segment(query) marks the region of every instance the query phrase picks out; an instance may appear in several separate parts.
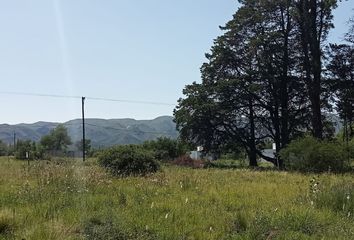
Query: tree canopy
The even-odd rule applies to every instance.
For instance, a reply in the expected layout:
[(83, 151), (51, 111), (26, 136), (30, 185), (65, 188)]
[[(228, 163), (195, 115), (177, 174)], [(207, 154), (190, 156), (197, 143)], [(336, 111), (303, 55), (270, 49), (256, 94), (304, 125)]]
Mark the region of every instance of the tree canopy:
[(55, 151), (59, 151), (66, 150), (67, 146), (72, 144), (71, 138), (68, 134), (67, 130), (64, 125), (60, 124), (47, 135), (42, 137), (40, 141), (41, 144), (45, 150)]
[[(192, 143), (203, 145), (208, 151), (218, 151), (222, 146), (238, 144), (242, 146), (248, 154), (251, 166), (257, 166), (257, 155), (281, 167), (284, 161), (278, 156), (279, 151), (289, 144), (291, 140), (307, 132), (319, 139), (326, 137), (325, 131), (327, 122), (325, 113), (331, 110), (330, 105), (339, 103), (333, 103), (331, 90), (325, 88), (327, 83), (327, 72), (323, 71), (326, 64), (325, 42), (328, 34), (333, 25), (332, 10), (337, 7), (337, 1), (333, 0), (279, 0), (271, 1), (249, 0), (241, 0), (241, 7), (237, 10), (232, 19), (221, 28), (225, 32), (215, 40), (210, 52), (206, 54), (207, 62), (202, 65), (201, 70), (202, 82), (189, 84), (183, 91), (185, 97), (180, 99), (178, 105), (174, 111), (175, 121), (183, 139)], [(273, 140), (276, 145), (277, 157), (271, 158), (263, 155), (261, 151), (265, 141)], [(333, 72), (332, 76), (339, 75)]]

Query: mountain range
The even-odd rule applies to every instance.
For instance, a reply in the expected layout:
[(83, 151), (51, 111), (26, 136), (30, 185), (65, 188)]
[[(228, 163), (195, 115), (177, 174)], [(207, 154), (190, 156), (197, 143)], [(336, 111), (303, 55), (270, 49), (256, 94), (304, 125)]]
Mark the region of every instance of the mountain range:
[[(161, 137), (177, 138), (178, 134), (175, 123), (173, 121), (173, 117), (169, 116), (163, 116), (150, 120), (120, 119), (85, 119), (85, 126), (86, 138), (91, 140), (92, 147), (104, 147), (122, 144), (138, 144), (148, 140), (152, 140)], [(8, 144), (13, 144), (14, 138), (24, 140), (30, 140), (38, 142), (42, 136), (49, 134), (51, 130), (58, 126), (61, 123), (47, 122), (41, 122), (43, 121), (30, 124), (18, 124), (14, 125), (4, 124), (0, 124), (0, 140)], [(69, 135), (74, 143), (82, 139), (82, 119), (76, 119), (63, 123), (62, 123), (67, 129)]]

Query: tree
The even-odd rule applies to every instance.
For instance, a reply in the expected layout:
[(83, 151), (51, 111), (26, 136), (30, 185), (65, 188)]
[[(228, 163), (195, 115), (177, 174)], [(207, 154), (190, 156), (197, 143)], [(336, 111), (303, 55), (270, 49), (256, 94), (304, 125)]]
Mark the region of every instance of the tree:
[(4, 142), (0, 140), (0, 156), (6, 156), (8, 154), (9, 148)]
[(322, 68), (323, 56), (322, 45), (326, 39), (329, 31), (333, 26), (332, 21), (333, 17), (332, 10), (337, 7), (337, 0), (298, 0), (294, 1), (297, 9), (296, 16), (299, 34), (298, 34), (301, 52), (301, 59), (302, 73), (306, 82), (309, 99), (311, 103), (311, 117), (313, 136), (321, 140), (323, 136), (323, 126), (321, 109), (322, 107), (322, 101), (321, 97), (322, 91)]
[(354, 47), (349, 45), (343, 44), (339, 45), (333, 44), (330, 46), (329, 63), (327, 66), (329, 81), (329, 88), (331, 91), (334, 103), (336, 104), (336, 109), (340, 116), (344, 121), (344, 125), (345, 135), (350, 138), (354, 137), (354, 131), (353, 127), (354, 121)]
[(155, 159), (163, 161), (170, 160), (172, 160), (176, 158), (181, 155), (185, 154), (186, 150), (186, 146), (180, 141), (175, 139), (171, 139), (166, 137), (160, 137), (155, 140), (145, 141), (142, 145), (144, 149), (147, 149), (153, 151), (155, 156)]
[(345, 37), (346, 41), (350, 42), (350, 43), (354, 44), (354, 17), (349, 20), (350, 27), (348, 33), (346, 33)]
[[(85, 148), (86, 152), (90, 152), (91, 148), (91, 140), (89, 139), (85, 139)], [(84, 147), (83, 143), (83, 139), (79, 140), (81, 141), (76, 142), (75, 146), (76, 146), (79, 151), (83, 151), (83, 147)]]
[(40, 142), (44, 149), (48, 151), (61, 151), (66, 150), (67, 146), (71, 144), (72, 144), (70, 136), (68, 134), (67, 130), (64, 125), (60, 124), (47, 135), (42, 137)]
[(295, 74), (297, 56), (295, 47), (296, 37), (294, 18), (291, 14), (296, 10), (291, 1), (244, 1), (232, 20), (227, 23), (222, 29), (226, 32), (216, 39), (210, 53), (206, 55), (208, 62), (201, 67), (202, 83), (189, 85), (184, 90), (185, 99), (180, 99), (179, 104), (174, 111), (177, 126), (185, 140), (204, 145), (207, 149), (220, 147), (222, 145), (232, 145), (236, 142), (243, 146), (249, 157), (250, 165), (257, 166), (257, 154), (278, 165), (283, 165), (279, 159), (269, 158), (262, 155), (260, 147), (264, 141), (271, 139), (275, 141), (278, 151), (289, 143), (290, 139), (306, 126), (306, 108), (308, 104), (307, 97), (304, 93), (305, 86), (304, 81)]
[(37, 151), (37, 146), (35, 142), (28, 140), (18, 140), (16, 144), (16, 146), (15, 155), (16, 159), (20, 159), (22, 160), (27, 159), (31, 159), (32, 160), (40, 157), (39, 151)]

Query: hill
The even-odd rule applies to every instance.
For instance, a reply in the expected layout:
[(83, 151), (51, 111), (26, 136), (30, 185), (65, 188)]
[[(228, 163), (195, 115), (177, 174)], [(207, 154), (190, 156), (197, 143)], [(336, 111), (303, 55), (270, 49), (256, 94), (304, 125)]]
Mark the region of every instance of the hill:
[[(172, 138), (177, 138), (178, 133), (175, 129), (175, 124), (171, 116), (162, 116), (152, 120), (119, 119), (85, 119), (86, 133), (86, 138), (91, 139), (93, 147), (105, 147), (120, 144), (137, 144), (149, 140), (155, 139), (162, 136)], [(18, 124), (14, 125), (4, 124), (0, 124), (0, 140), (1, 140), (9, 144), (13, 144), (14, 133), (16, 133), (16, 139), (28, 139), (34, 141), (39, 141), (41, 137), (47, 134), (60, 123), (46, 122), (39, 122), (31, 124)], [(81, 119), (75, 119), (64, 123), (73, 142), (81, 140), (82, 136), (82, 124)]]

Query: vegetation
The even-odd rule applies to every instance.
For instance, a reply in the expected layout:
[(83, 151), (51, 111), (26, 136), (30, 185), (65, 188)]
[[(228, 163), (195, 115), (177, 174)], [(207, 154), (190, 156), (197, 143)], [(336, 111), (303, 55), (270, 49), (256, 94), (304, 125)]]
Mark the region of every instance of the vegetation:
[(346, 150), (345, 146), (336, 142), (325, 141), (321, 141), (312, 137), (305, 137), (305, 138), (294, 141), (290, 144), (284, 149), (280, 153), (282, 158), (285, 162), (287, 167), (289, 170), (308, 171), (320, 172), (327, 171), (344, 172), (342, 171), (348, 170), (350, 164)]
[(107, 149), (101, 152), (99, 156), (99, 161), (100, 165), (107, 169), (114, 175), (118, 176), (139, 175), (145, 175), (156, 172), (159, 168), (159, 164), (155, 161), (154, 157), (153, 152), (147, 150), (138, 145), (122, 145)]
[(39, 159), (42, 158), (43, 154), (43, 152), (40, 146), (34, 142), (29, 140), (18, 140), (16, 144), (15, 153), (14, 151), (16, 159), (26, 160), (27, 159), (31, 160), (35, 159)]
[(46, 151), (65, 151), (67, 148), (67, 146), (72, 144), (71, 139), (68, 134), (67, 130), (64, 125), (59, 125), (54, 129), (47, 135), (42, 137), (40, 142), (43, 147)]
[(273, 171), (202, 169), (195, 169), (175, 167), (163, 167), (160, 172), (144, 177), (115, 178), (96, 165), (94, 158), (84, 163), (77, 161), (54, 160), (50, 162), (42, 161), (31, 162), (30, 166), (21, 161), (0, 157), (0, 239), (54, 240), (59, 239), (192, 239), (200, 240), (209, 239), (346, 239), (354, 239), (353, 213), (354, 199), (354, 181), (351, 175), (336, 175), (327, 173), (318, 175), (292, 173)]
[(9, 147), (2, 141), (0, 139), (0, 156), (4, 156), (8, 155), (9, 151)]
[[(264, 156), (261, 150), (268, 141), (275, 142), (277, 154), (293, 140), (307, 133), (318, 139), (333, 138), (334, 132), (330, 120), (325, 118), (335, 109), (345, 123), (345, 127), (352, 126), (354, 107), (352, 100), (353, 92), (353, 46), (350, 42), (353, 35), (353, 26), (347, 34), (348, 44), (338, 45), (326, 45), (327, 36), (333, 25), (332, 12), (340, 2), (330, 0), (318, 1), (314, 0), (264, 1), (244, 0), (232, 19), (221, 28), (225, 32), (215, 40), (210, 53), (206, 54), (207, 60), (201, 67), (202, 83), (193, 83), (182, 90), (186, 98), (180, 99), (174, 114), (182, 139), (191, 143), (204, 146), (209, 151), (218, 151), (229, 145), (241, 146), (248, 156), (250, 166), (257, 166), (257, 158), (260, 157), (282, 168), (284, 163), (282, 158)], [(349, 127), (348, 134), (352, 134), (353, 129)]]
[(142, 145), (143, 148), (153, 151), (156, 159), (160, 161), (170, 161), (182, 155), (183, 155), (190, 150), (189, 146), (179, 140), (175, 139), (171, 139), (166, 137), (160, 137), (155, 140), (145, 141)]

